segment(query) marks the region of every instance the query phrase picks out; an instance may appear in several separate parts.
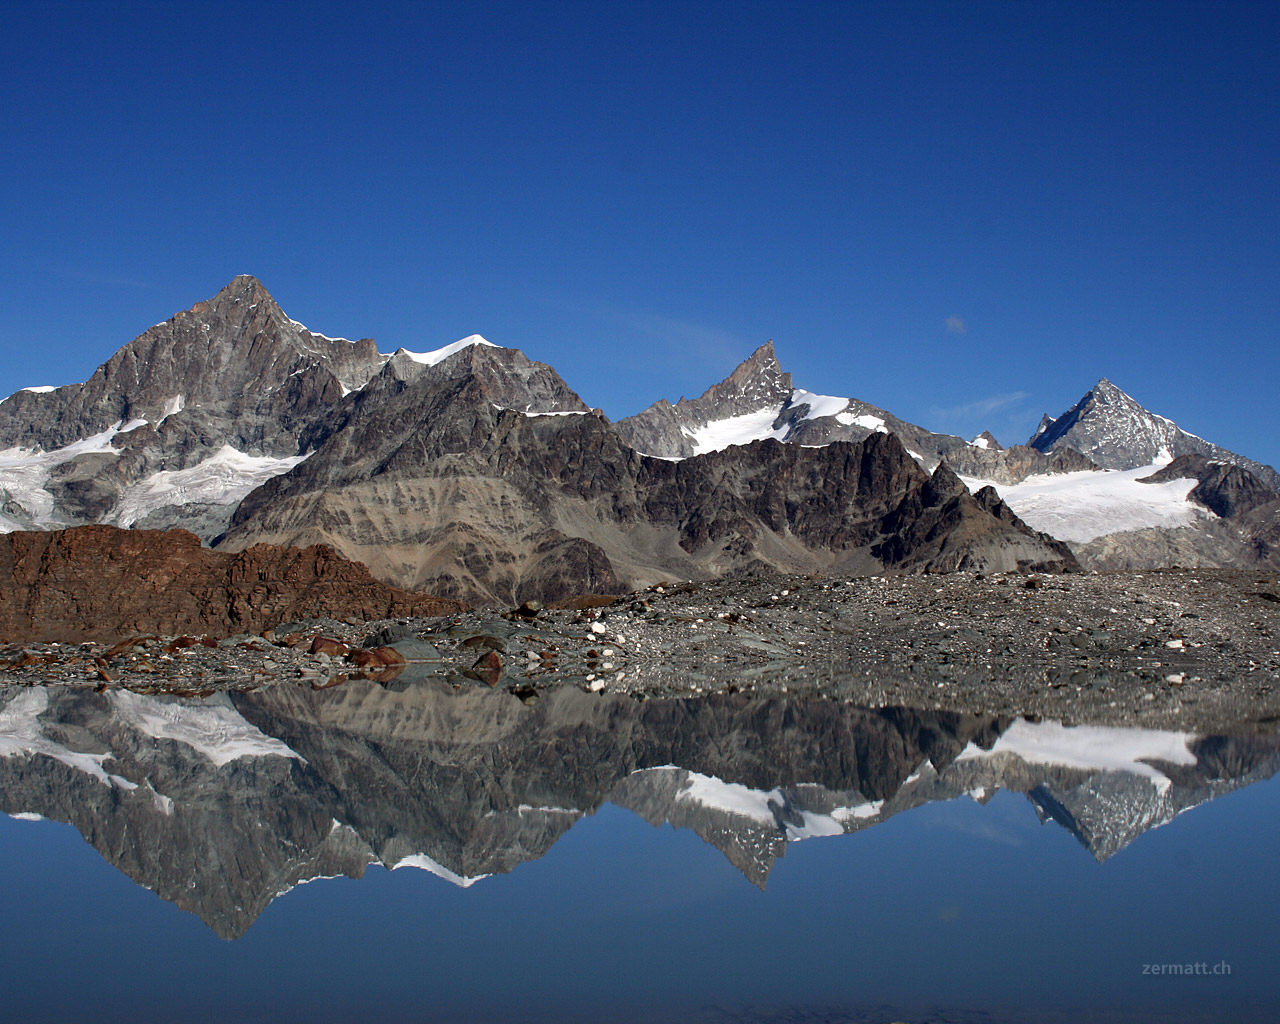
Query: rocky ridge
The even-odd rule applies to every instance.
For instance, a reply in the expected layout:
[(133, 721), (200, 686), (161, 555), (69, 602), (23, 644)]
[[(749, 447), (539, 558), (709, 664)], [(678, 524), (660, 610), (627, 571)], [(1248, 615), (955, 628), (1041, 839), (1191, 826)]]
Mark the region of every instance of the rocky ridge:
[(672, 403), (662, 400), (615, 425), (629, 445), (644, 453), (670, 459), (683, 459), (731, 444), (744, 444), (767, 437), (813, 448), (839, 441), (861, 441), (878, 432), (897, 435), (911, 455), (929, 472), (944, 461), (959, 474), (1011, 484), (1034, 474), (1068, 472), (1096, 467), (1077, 452), (1064, 451), (1049, 457), (1025, 445), (1006, 451), (988, 434), (968, 443), (959, 437), (931, 432), (859, 399), (818, 395), (793, 386), (791, 374), (782, 371), (771, 341), (764, 344), (723, 381), (707, 389), (699, 398)]
[(404, 591), (377, 582), (363, 565), (350, 562), (326, 546), (284, 549), (258, 545), (234, 554), (204, 549), (197, 537), (184, 531), (123, 530), (104, 526), (87, 526), (63, 531), (16, 532), (0, 535), (0, 637), (37, 641), (77, 642), (84, 640), (113, 641), (143, 634), (258, 632), (287, 619), (321, 615), (357, 616), (366, 619), (405, 615), (436, 615), (461, 610), (459, 603)]
[[(1280, 486), (1276, 472), (1187, 433), (1103, 380), (1064, 416), (1045, 420), (1031, 444), (1004, 449), (988, 432), (970, 441), (929, 431), (860, 400), (819, 395), (795, 387), (768, 342), (698, 399), (664, 402), (613, 425), (588, 407), (550, 367), (472, 336), (433, 352), (380, 354), (370, 339), (351, 342), (314, 333), (286, 316), (258, 280), (239, 276), (214, 297), (154, 327), (121, 349), (84, 384), (20, 391), (0, 404), (0, 488), (0, 531), (101, 523), (148, 528), (186, 527), (208, 542), (330, 543), (395, 585), (436, 587), (456, 596), (507, 602), (580, 590), (613, 591), (668, 575), (700, 578), (756, 568), (855, 571), (892, 567), (1047, 565), (1064, 552), (1033, 551), (1032, 533), (1005, 531), (1023, 511), (1042, 529), (1070, 526), (1078, 555), (1090, 566), (1178, 564), (1272, 565), (1277, 530), (1260, 492)], [(975, 490), (988, 483), (1006, 494), (1016, 516), (996, 514), (990, 495), (977, 502), (999, 526), (968, 510), (965, 529), (944, 543), (938, 522), (958, 525), (945, 513), (914, 533), (918, 551), (905, 552), (903, 536), (851, 544), (815, 522), (849, 512), (820, 497), (811, 512), (812, 486), (763, 502), (757, 493), (774, 470), (793, 480), (851, 462), (842, 456), (783, 459), (752, 442), (781, 441), (809, 451), (892, 433), (926, 473), (960, 473)], [(1197, 453), (1209, 463), (1232, 466), (1256, 482), (1259, 493), (1223, 504), (1208, 496), (1245, 483), (1201, 480), (1191, 499), (1220, 518), (1196, 524), (1153, 490), (1148, 507), (1139, 487), (1115, 507), (1113, 536), (1094, 533), (1093, 511), (1079, 504), (1115, 498), (1083, 478), (1064, 510), (1044, 507), (1053, 486), (1022, 503), (1009, 486), (1086, 474), (1098, 464), (1135, 468), (1161, 457)], [(649, 503), (627, 495), (650, 482), (671, 498), (671, 479), (714, 505), (704, 514), (691, 510), (685, 495)], [(480, 400), (497, 412), (546, 421), (532, 434), (500, 425), (474, 408)], [(587, 467), (620, 484), (621, 497), (579, 485)], [(636, 452), (697, 465), (674, 475), (647, 467)], [(495, 429), (509, 448), (472, 457)], [(341, 457), (367, 471), (363, 483), (335, 468)], [(418, 443), (415, 432), (448, 438), (453, 447)], [(721, 451), (737, 452), (728, 462), (697, 462)], [(1204, 477), (1201, 468), (1179, 461), (1177, 468)], [(322, 449), (327, 467), (306, 468)], [(739, 491), (718, 494), (721, 476)], [(961, 535), (982, 549), (964, 553)], [(871, 551), (896, 549), (894, 560)]]
[[(1074, 560), (1064, 545), (1028, 529), (990, 492), (973, 496), (945, 466), (926, 475), (892, 434), (874, 433), (858, 444), (834, 443), (817, 449), (765, 440), (675, 462), (639, 454), (598, 412), (563, 415), (511, 410), (503, 376), (495, 381), (473, 357), (461, 352), (444, 359), (436, 371), (348, 402), (344, 420), (305, 462), (246, 496), (218, 545), (232, 550), (258, 541), (286, 545), (329, 543), (395, 584), (466, 599), (516, 603), (530, 597), (546, 599), (583, 591), (618, 592), (675, 575), (696, 579), (755, 569), (856, 571), (889, 567), (902, 570), (1073, 568)], [(459, 373), (454, 360), (471, 359)]]

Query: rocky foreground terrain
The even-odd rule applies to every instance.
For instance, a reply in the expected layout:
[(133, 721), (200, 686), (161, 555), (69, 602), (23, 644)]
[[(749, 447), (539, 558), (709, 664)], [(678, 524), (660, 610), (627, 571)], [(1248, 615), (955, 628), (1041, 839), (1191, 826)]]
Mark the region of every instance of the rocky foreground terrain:
[(1013, 573), (838, 577), (773, 575), (660, 585), (616, 598), (596, 595), (540, 606), (380, 618), (308, 618), (234, 635), (143, 633), (113, 642), (58, 643), (12, 642), (0, 649), (0, 683), (64, 683), (156, 693), (198, 694), (280, 687), (329, 688), (363, 677), (393, 689), (422, 685), (502, 688), (524, 702), (539, 701), (550, 688), (568, 686), (643, 699), (693, 694), (736, 693), (826, 697), (872, 707), (901, 706), (1217, 732), (1272, 730), (1280, 719), (1280, 583), (1273, 572), (1165, 570), (1139, 573), (1033, 574)]

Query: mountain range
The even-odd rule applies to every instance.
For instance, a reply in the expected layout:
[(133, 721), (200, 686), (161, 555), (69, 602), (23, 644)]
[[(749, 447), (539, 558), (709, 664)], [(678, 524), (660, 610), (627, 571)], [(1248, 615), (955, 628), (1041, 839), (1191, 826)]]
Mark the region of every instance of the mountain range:
[(1061, 417), (1045, 419), (1028, 444), (1002, 448), (988, 432), (972, 440), (931, 432), (861, 400), (816, 394), (794, 386), (767, 343), (696, 400), (665, 401), (614, 424), (576, 395), (551, 367), (473, 336), (432, 351), (380, 353), (371, 338), (352, 341), (319, 335), (286, 315), (258, 280), (242, 275), (217, 294), (131, 340), (82, 384), (23, 390), (0, 402), (0, 530), (50, 529), (92, 523), (153, 528), (185, 527), (218, 549), (235, 552), (261, 542), (292, 546), (329, 544), (389, 584), (470, 600), (501, 601), (627, 589), (674, 577), (693, 579), (764, 569), (813, 572), (992, 570), (1088, 566), (1280, 564), (1280, 474), (1184, 431), (1103, 380)]

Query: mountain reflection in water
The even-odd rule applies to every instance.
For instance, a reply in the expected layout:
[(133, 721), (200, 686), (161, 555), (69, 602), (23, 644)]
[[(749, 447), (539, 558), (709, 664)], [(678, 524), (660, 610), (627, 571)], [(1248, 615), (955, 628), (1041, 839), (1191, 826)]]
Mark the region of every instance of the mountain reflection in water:
[(865, 709), (827, 701), (747, 698), (738, 694), (643, 702), (559, 688), (530, 706), (501, 691), (461, 690), (427, 683), (397, 691), (357, 680), (335, 689), (284, 688), (199, 701), (63, 688), (0, 689), (0, 809), (14, 816), (70, 822), (104, 858), (135, 881), (200, 918), (224, 939), (241, 936), (275, 897), (312, 878), (361, 875), (369, 864), (426, 869), (461, 887), (544, 855), (579, 819), (612, 802), (651, 822), (691, 829), (761, 888), (789, 842), (860, 831), (917, 806), (967, 795), (984, 803), (1000, 788), (1026, 794), (1042, 820), (1055, 820), (1101, 861), (1188, 808), (1273, 775), (1280, 766), (1280, 737), (1261, 734), (1223, 737), (1084, 726), (900, 708)]

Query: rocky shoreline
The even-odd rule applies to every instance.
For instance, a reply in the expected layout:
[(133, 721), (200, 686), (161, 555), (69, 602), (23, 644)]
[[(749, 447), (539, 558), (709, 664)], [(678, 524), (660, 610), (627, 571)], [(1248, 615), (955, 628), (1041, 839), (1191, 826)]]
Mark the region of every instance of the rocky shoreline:
[(235, 637), (143, 635), (114, 643), (48, 643), (0, 646), (0, 684), (58, 684), (188, 695), (294, 686), (325, 688), (363, 677), (391, 688), (425, 685), (480, 688), (532, 703), (550, 687), (569, 686), (643, 699), (721, 693), (810, 696), (874, 707), (891, 706), (1045, 717), (1063, 721), (1221, 732), (1274, 731), (1280, 722), (1280, 585), (1274, 573), (1225, 570), (1167, 570), (1134, 573), (1036, 574), (963, 573), (839, 578), (775, 576), (664, 584), (617, 598), (587, 597), (547, 608), (481, 609), (444, 616), (365, 620), (309, 619)]

